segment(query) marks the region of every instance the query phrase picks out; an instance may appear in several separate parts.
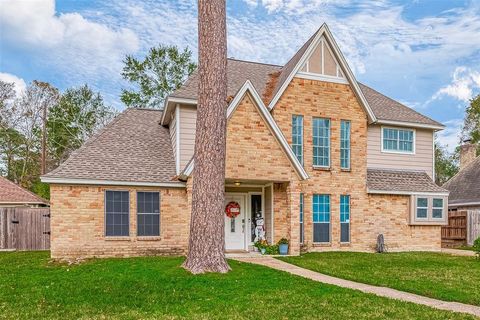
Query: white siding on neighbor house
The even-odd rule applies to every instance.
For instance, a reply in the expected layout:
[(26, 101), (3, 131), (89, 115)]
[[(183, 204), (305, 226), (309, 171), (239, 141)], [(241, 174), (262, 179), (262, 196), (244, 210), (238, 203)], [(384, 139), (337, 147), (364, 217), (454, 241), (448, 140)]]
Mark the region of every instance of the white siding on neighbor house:
[[(175, 163), (177, 163), (177, 124), (176, 113), (174, 112), (172, 112), (172, 117), (170, 121), (169, 128), (170, 135)], [(177, 169), (177, 175), (179, 172), (178, 173), (179, 168), (177, 166), (176, 171)]]
[(179, 123), (180, 133), (180, 171), (182, 171), (185, 167), (192, 157), (194, 153), (195, 136), (196, 126), (196, 121), (197, 111), (196, 106), (192, 106), (180, 105), (180, 119)]
[[(382, 125), (369, 125), (368, 130), (367, 157), (367, 167), (371, 168), (394, 169), (417, 170), (425, 171), (432, 179), (434, 178), (433, 157), (433, 130), (415, 128), (415, 139), (414, 154), (409, 154), (382, 152)], [(393, 126), (384, 126), (390, 128)], [(351, 154), (353, 158), (355, 155)]]

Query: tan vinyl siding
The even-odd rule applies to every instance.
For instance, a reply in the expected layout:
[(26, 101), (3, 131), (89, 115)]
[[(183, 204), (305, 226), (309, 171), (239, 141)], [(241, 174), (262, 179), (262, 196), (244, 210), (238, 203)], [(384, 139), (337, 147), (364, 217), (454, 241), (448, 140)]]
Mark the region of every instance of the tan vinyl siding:
[(195, 136), (196, 124), (196, 106), (192, 106), (180, 105), (180, 119), (179, 123), (180, 131), (180, 170), (183, 170), (192, 157), (194, 153)]
[[(367, 158), (367, 167), (370, 168), (395, 169), (416, 170), (425, 171), (429, 176), (433, 178), (433, 131), (426, 129), (415, 129), (415, 154), (406, 154), (382, 152), (382, 134), (381, 125), (370, 125), (368, 129)], [(353, 158), (355, 155), (351, 154)]]
[[(174, 158), (175, 160), (175, 164), (177, 161), (177, 136), (176, 138), (177, 130), (177, 120), (175, 116), (176, 112), (172, 112), (172, 117), (170, 121), (169, 128), (170, 135), (173, 151)], [(177, 175), (178, 173), (178, 167), (177, 169)]]

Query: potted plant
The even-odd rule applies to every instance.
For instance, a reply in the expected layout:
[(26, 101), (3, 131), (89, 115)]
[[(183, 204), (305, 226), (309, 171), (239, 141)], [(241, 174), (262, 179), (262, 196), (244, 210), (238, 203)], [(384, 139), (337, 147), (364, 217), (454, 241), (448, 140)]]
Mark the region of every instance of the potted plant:
[(287, 255), (288, 252), (289, 240), (285, 238), (281, 238), (278, 243), (279, 251), (280, 255)]
[(259, 240), (253, 245), (258, 249), (259, 249), (262, 255), (264, 255), (268, 246), (268, 242), (265, 240)]

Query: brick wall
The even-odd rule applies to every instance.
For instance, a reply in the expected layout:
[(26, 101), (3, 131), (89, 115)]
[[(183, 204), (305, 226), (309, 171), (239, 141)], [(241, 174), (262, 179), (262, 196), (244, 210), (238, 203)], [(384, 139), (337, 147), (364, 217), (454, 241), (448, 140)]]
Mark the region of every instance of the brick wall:
[[(69, 259), (74, 258), (85, 258), (99, 256), (107, 257), (112, 256), (126, 256), (172, 254), (182, 254), (187, 250), (190, 214), (190, 210), (187, 204), (187, 194), (185, 189), (164, 189), (140, 187), (77, 186), (59, 185), (51, 185), (51, 258)], [(105, 237), (104, 206), (104, 190), (128, 190), (130, 194), (130, 237)], [(160, 191), (160, 237), (136, 237), (136, 190), (143, 191)]]

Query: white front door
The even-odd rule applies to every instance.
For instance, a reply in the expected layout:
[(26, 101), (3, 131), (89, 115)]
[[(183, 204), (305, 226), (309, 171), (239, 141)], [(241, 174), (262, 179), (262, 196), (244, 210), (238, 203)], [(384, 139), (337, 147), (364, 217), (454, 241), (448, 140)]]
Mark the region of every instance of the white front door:
[(225, 206), (230, 202), (237, 202), (240, 206), (240, 214), (234, 218), (230, 218), (225, 214), (225, 246), (226, 250), (245, 250), (245, 214), (246, 210), (245, 205), (245, 195), (226, 194), (225, 199)]

